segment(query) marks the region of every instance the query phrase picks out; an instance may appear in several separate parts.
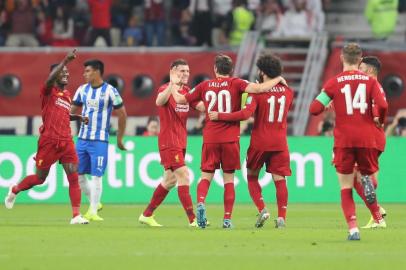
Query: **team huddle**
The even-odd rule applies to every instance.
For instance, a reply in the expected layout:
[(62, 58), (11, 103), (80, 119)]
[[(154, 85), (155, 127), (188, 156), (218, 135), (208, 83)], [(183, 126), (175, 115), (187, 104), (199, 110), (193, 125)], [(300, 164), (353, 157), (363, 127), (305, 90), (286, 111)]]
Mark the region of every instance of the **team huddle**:
[[(288, 197), (286, 177), (291, 175), (289, 150), (287, 140), (287, 116), (293, 101), (294, 92), (282, 77), (282, 67), (280, 59), (270, 54), (261, 55), (256, 62), (258, 73), (258, 83), (253, 83), (231, 76), (233, 63), (230, 57), (220, 54), (215, 57), (214, 66), (215, 79), (203, 81), (192, 89), (187, 86), (190, 72), (188, 64), (184, 59), (175, 60), (170, 66), (170, 82), (159, 87), (156, 103), (159, 109), (160, 127), (158, 146), (164, 173), (163, 181), (156, 188), (148, 205), (138, 218), (140, 223), (155, 227), (160, 227), (153, 214), (173, 187), (177, 185), (178, 196), (187, 216), (189, 226), (204, 228), (210, 225), (205, 201), (216, 169), (222, 169), (224, 184), (224, 213), (222, 227), (227, 230), (233, 227), (232, 216), (235, 199), (234, 180), (235, 170), (240, 170), (240, 122), (254, 116), (254, 122), (247, 154), (247, 176), (249, 193), (258, 211), (254, 227), (261, 228), (271, 216), (265, 204), (258, 178), (261, 169), (265, 164), (267, 172), (272, 174), (276, 190), (277, 214), (275, 218), (275, 228), (284, 228), (286, 224)], [(11, 186), (5, 200), (6, 208), (12, 208), (18, 193), (43, 183), (52, 164), (59, 160), (68, 176), (70, 197), (73, 214), (70, 224), (86, 224), (90, 221), (103, 221), (98, 212), (101, 208), (102, 178), (107, 164), (108, 131), (112, 110), (116, 112), (119, 118), (118, 147), (124, 151), (123, 137), (126, 123), (126, 114), (123, 102), (117, 90), (102, 79), (104, 65), (99, 59), (85, 62), (84, 76), (87, 83), (78, 88), (72, 100), (69, 91), (65, 90), (69, 75), (66, 65), (76, 58), (75, 50), (66, 56), (60, 64), (51, 66), (51, 72), (41, 92), (43, 125), (40, 130), (36, 163), (37, 171), (35, 175), (29, 175), (16, 185)], [(319, 114), (328, 109), (334, 109), (336, 116), (334, 135), (334, 162), (341, 188), (341, 204), (349, 229), (348, 240), (359, 240), (360, 236), (355, 213), (355, 205), (352, 193), (353, 187), (364, 201), (373, 216), (365, 228), (385, 228), (386, 224), (383, 218), (386, 213), (378, 204), (375, 191), (378, 166), (378, 158), (385, 148), (385, 138), (382, 129), (388, 107), (382, 88), (376, 79), (380, 66), (379, 60), (374, 57), (362, 57), (362, 52), (358, 44), (350, 43), (343, 48), (341, 58), (345, 70), (327, 82), (310, 107), (310, 114)], [(201, 175), (197, 188), (197, 204), (195, 212), (190, 192), (188, 170), (185, 164), (185, 156), (187, 145), (187, 117), (191, 107), (206, 114), (203, 138), (201, 165)], [(78, 119), (82, 122), (76, 147), (72, 140), (69, 121)], [(80, 215), (81, 191), (85, 193), (91, 203), (85, 216)], [(243, 93), (248, 94), (244, 106), (241, 106)], [(86, 174), (91, 175), (91, 182), (86, 178)]]

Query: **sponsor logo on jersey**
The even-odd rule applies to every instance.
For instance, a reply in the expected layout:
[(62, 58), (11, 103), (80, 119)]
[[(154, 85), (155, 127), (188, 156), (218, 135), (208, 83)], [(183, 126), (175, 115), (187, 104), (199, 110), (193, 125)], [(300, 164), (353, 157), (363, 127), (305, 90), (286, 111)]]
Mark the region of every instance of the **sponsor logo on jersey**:
[(55, 102), (56, 105), (64, 108), (68, 110), (70, 110), (71, 106), (70, 102), (68, 102), (58, 97)]

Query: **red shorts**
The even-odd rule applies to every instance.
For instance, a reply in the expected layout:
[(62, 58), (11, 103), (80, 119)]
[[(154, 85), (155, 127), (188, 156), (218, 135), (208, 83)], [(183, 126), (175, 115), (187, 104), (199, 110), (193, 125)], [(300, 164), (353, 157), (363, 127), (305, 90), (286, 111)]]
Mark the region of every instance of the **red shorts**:
[(345, 148), (336, 147), (334, 150), (334, 162), (337, 172), (343, 174), (350, 174), (354, 172), (354, 167), (357, 163), (358, 168), (362, 175), (371, 175), (376, 172), (379, 168), (378, 163), (378, 157), (380, 151), (374, 148), (361, 148), (357, 147), (351, 148)]
[(44, 137), (40, 137), (38, 143), (38, 148), (35, 159), (36, 161), (36, 167), (39, 169), (49, 169), (53, 164), (59, 160), (59, 163), (64, 164), (72, 163), (73, 164), (78, 164), (78, 159), (74, 144), (72, 140), (68, 141), (59, 141), (51, 139)]
[(161, 159), (161, 163), (165, 169), (165, 170), (169, 170), (174, 171), (179, 168), (185, 166), (185, 159), (186, 149), (176, 148), (165, 148), (167, 149), (159, 150)]
[(220, 165), (224, 172), (232, 173), (236, 170), (239, 170), (241, 166), (240, 161), (240, 148), (238, 140), (237, 142), (221, 143), (203, 143), (202, 150), (201, 170), (204, 172), (213, 173), (216, 169), (220, 169)]
[(287, 149), (284, 151), (264, 151), (256, 149), (249, 147), (247, 154), (247, 168), (251, 170), (257, 170), (262, 168), (265, 163), (266, 165), (266, 172), (275, 174), (283, 176), (291, 176), (290, 161), (290, 157), (289, 152)]

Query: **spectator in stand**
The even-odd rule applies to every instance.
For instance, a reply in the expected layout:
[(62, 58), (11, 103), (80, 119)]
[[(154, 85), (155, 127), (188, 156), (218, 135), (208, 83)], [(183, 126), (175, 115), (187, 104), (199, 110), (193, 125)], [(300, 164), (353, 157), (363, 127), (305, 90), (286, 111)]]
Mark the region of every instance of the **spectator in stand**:
[(37, 27), (37, 33), (40, 44), (45, 46), (50, 45), (51, 45), (53, 37), (52, 30), (53, 24), (52, 19), (47, 13), (44, 9), (40, 8), (37, 13), (37, 22), (38, 26)]
[[(144, 21), (146, 36), (146, 46), (154, 46), (155, 44), (158, 46), (165, 46), (165, 34), (166, 30), (165, 15), (165, 11), (164, 7), (163, 0), (145, 0), (145, 8)], [(153, 42), (156, 37), (156, 43)]]
[(276, 0), (261, 0), (261, 4), (257, 10), (256, 27), (254, 27), (262, 33), (267, 35), (271, 34), (278, 28), (283, 15), (280, 6)]
[(123, 37), (126, 46), (137, 46), (142, 44), (143, 40), (143, 32), (142, 28), (138, 26), (138, 21), (139, 21), (136, 15), (132, 15), (129, 20), (128, 22), (128, 26), (124, 31)]
[(273, 37), (291, 37), (296, 38), (305, 37), (309, 37), (312, 35), (314, 27), (313, 28), (314, 22), (312, 16), (306, 10), (306, 4), (305, 0), (293, 0), (293, 5), (285, 13), (282, 19), (278, 29), (274, 32)]
[(88, 4), (90, 9), (91, 17), (91, 24), (92, 28), (90, 34), (89, 46), (93, 46), (95, 42), (98, 37), (102, 37), (105, 41), (107, 46), (111, 46), (111, 38), (110, 34), (111, 22), (111, 14), (110, 10), (112, 5), (112, 0), (88, 0)]
[(6, 31), (8, 24), (8, 19), (7, 12), (5, 6), (5, 2), (0, 2), (0, 46), (3, 46), (5, 43)]
[(172, 4), (171, 17), (171, 21), (172, 45), (187, 46), (196, 45), (196, 38), (191, 35), (191, 29), (192, 17), (189, 10), (190, 0), (174, 0)]
[(206, 45), (212, 47), (212, 30), (213, 26), (211, 9), (213, 11), (213, 0), (191, 0), (190, 3), (189, 9), (192, 15), (193, 20), (192, 21), (192, 26), (193, 34), (196, 38), (196, 45), (199, 46)]
[(325, 19), (325, 15), (323, 11), (323, 5), (322, 0), (306, 0), (306, 9), (309, 13), (312, 18), (310, 20), (314, 22), (313, 25), (315, 31), (319, 32), (323, 30), (324, 29)]
[(53, 37), (52, 46), (69, 46), (73, 47), (78, 45), (77, 41), (74, 38), (74, 22), (68, 11), (61, 6), (56, 7), (56, 13), (55, 18), (53, 22), (53, 27), (52, 31)]
[(150, 118), (149, 116), (147, 123), (146, 130), (143, 134), (143, 136), (158, 136), (159, 132), (159, 122), (157, 117), (151, 116)]
[(255, 18), (252, 12), (247, 9), (247, 0), (233, 0), (233, 8), (229, 14), (227, 19), (228, 23), (227, 31), (229, 39), (229, 44), (232, 46), (239, 46), (244, 36), (247, 31), (251, 30), (254, 25)]
[(406, 137), (406, 109), (400, 109), (395, 116), (391, 124), (387, 126), (386, 130), (385, 132), (386, 136), (397, 136)]
[(374, 37), (378, 39), (385, 39), (389, 37), (393, 32), (396, 26), (398, 14), (398, 0), (384, 0), (386, 1), (378, 0), (368, 0), (365, 11), (365, 16), (371, 26)]
[(214, 27), (212, 31), (213, 38), (212, 40), (213, 44), (215, 47), (227, 45), (228, 41), (227, 40), (226, 34), (227, 30), (227, 15), (232, 9), (232, 0), (214, 0), (213, 3), (213, 9)]
[(36, 18), (35, 12), (31, 4), (28, 0), (17, 0), (15, 5), (15, 9), (11, 15), (11, 32), (8, 37), (6, 41), (6, 46), (13, 47), (23, 46), (32, 47), (36, 47), (40, 45), (34, 34), (35, 32), (35, 26)]

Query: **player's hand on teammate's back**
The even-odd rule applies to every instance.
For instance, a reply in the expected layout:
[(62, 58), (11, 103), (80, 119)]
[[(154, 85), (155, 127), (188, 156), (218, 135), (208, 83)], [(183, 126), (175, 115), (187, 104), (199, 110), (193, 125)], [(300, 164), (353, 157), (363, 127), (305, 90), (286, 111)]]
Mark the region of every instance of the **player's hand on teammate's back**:
[(218, 117), (219, 113), (214, 111), (210, 111), (212, 112), (209, 112), (209, 116), (210, 120), (214, 121), (218, 120)]
[(122, 150), (126, 151), (128, 149), (126, 149), (122, 140), (123, 139), (119, 139), (118, 137), (117, 141), (117, 145), (120, 150)]
[(279, 76), (280, 80), (280, 83), (286, 86), (288, 86), (288, 85), (285, 79), (281, 76)]
[(378, 117), (374, 117), (374, 119), (373, 119), (375, 123), (375, 125), (379, 128), (383, 128), (384, 126), (384, 124), (380, 122), (380, 118)]

